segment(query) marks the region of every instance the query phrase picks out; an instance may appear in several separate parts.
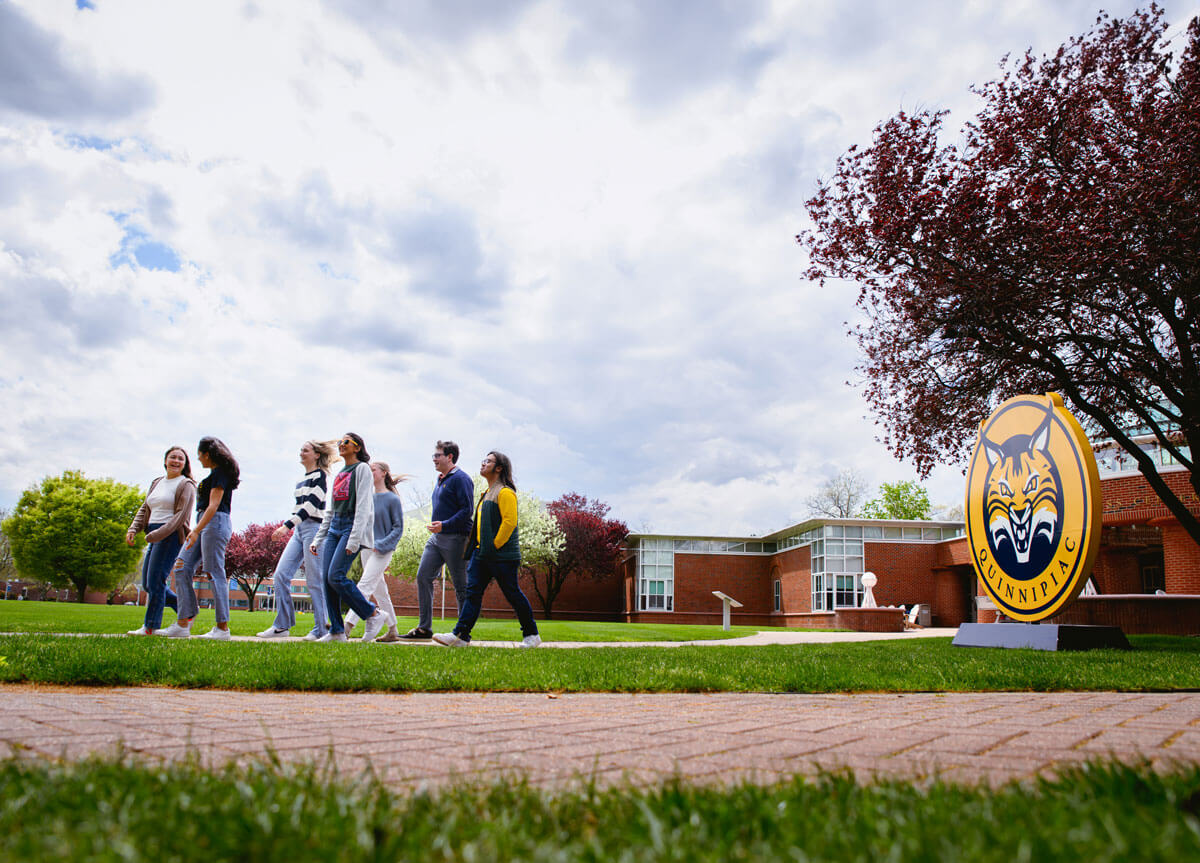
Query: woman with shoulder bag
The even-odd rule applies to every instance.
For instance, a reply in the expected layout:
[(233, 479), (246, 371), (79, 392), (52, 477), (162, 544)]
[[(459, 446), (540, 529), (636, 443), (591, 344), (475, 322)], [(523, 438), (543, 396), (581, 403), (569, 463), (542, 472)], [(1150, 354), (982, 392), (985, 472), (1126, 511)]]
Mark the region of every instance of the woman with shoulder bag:
[(129, 631), (129, 635), (152, 635), (160, 629), (165, 606), (177, 611), (177, 596), (167, 585), (172, 566), (187, 535), (197, 486), (192, 477), (188, 453), (181, 447), (173, 446), (164, 453), (165, 475), (154, 480), (126, 535), (126, 543), (132, 547), (139, 532), (146, 531), (148, 546), (143, 563), (142, 584), (148, 595), (143, 627)]

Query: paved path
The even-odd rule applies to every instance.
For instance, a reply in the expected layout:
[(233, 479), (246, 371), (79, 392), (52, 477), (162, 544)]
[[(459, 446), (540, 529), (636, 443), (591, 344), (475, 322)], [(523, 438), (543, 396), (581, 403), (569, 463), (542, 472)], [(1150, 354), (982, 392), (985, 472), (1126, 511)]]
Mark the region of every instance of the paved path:
[[(771, 644), (802, 644), (837, 643), (939, 637), (954, 637), (958, 628), (926, 628), (901, 632), (881, 633), (845, 631), (795, 631), (781, 630), (759, 631), (753, 635), (722, 639), (679, 641), (576, 642), (560, 641), (543, 641), (543, 648), (590, 648), (712, 646), (749, 646)], [(520, 646), (520, 641), (490, 641), (474, 640), (471, 647), (496, 647), (515, 648)], [(251, 636), (232, 636), (234, 641), (267, 641), (275, 643), (303, 642), (302, 636), (266, 640)], [(430, 641), (406, 641), (402, 640), (381, 646), (442, 647)], [(362, 630), (360, 626), (355, 633), (361, 638)]]
[[(572, 642), (568, 641), (544, 641), (541, 648), (598, 648), (706, 646), (750, 646), (772, 644), (805, 644), (857, 642), (887, 640), (903, 640), (934, 637), (954, 637), (958, 628), (925, 628), (900, 632), (882, 633), (843, 631), (795, 631), (783, 630), (759, 631), (753, 635), (722, 639), (679, 641)], [(274, 639), (261, 639), (253, 635), (232, 635), (232, 641), (274, 644), (306, 643), (303, 637), (293, 636)], [(430, 640), (420, 641), (401, 640), (378, 645), (382, 647), (425, 647), (444, 648)], [(472, 647), (491, 647), (516, 648), (522, 646), (520, 641), (493, 641), (473, 640)], [(82, 637), (96, 635), (96, 633), (75, 632), (71, 633), (38, 633), (49, 635)], [(116, 638), (139, 637), (107, 632), (104, 636)], [(351, 640), (352, 644), (361, 639), (362, 631), (360, 626)], [(0, 635), (18, 635), (23, 633), (0, 631)], [(193, 638), (198, 638), (202, 633), (197, 631)]]
[(333, 751), (338, 769), (355, 776), (369, 765), (397, 788), (413, 788), (510, 772), (549, 788), (571, 783), (584, 774), (604, 784), (618, 782), (655, 783), (677, 773), (700, 782), (768, 781), (827, 768), (851, 767), (860, 777), (887, 776), (923, 779), (936, 774), (957, 781), (994, 783), (1052, 773), (1059, 767), (1102, 755), (1129, 761), (1147, 759), (1158, 766), (1200, 761), (1200, 693), (1140, 694), (1123, 693), (835, 695), (743, 694), (565, 694), (462, 693), (366, 694), (258, 693), (145, 688), (95, 689), (0, 685), (0, 742), (28, 755), (73, 758), (114, 751), (120, 746), (144, 758), (170, 760), (193, 754), (212, 766), (273, 750), (285, 761), (323, 760)]

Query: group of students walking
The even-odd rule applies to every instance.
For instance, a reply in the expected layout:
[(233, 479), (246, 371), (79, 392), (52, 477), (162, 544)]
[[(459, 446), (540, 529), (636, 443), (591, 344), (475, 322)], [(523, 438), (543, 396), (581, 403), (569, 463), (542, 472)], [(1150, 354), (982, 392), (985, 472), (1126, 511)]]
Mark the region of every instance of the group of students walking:
[[(286, 638), (297, 623), (290, 584), (302, 565), (313, 607), (314, 624), (304, 641), (343, 642), (359, 621), (365, 622), (363, 641), (431, 640), (446, 646), (468, 646), (487, 586), (495, 579), (517, 614), (525, 648), (542, 643), (530, 604), (519, 585), (520, 552), (516, 493), (511, 460), (501, 452), (488, 452), (479, 469), (489, 488), (474, 502), (474, 480), (458, 467), (459, 447), (453, 441), (438, 441), (432, 458), (439, 475), (432, 497), (432, 518), (417, 574), (419, 616), (417, 626), (401, 636), (385, 578), (387, 566), (404, 530), (403, 509), (395, 485), (408, 477), (394, 474), (385, 462), (371, 461), (361, 436), (348, 432), (335, 445), (343, 467), (328, 481), (335, 459), (333, 442), (306, 440), (298, 453), (306, 474), (295, 487), (295, 507), (273, 536), (278, 539), (292, 531), (273, 575), (277, 617), (258, 638)], [(240, 481), (240, 467), (224, 442), (207, 435), (197, 446), (197, 461), (210, 472), (196, 484), (187, 450), (173, 445), (164, 455), (165, 475), (155, 479), (126, 534), (130, 546), (144, 530), (149, 545), (141, 573), (148, 598), (143, 626), (128, 634), (188, 638), (199, 608), (192, 580), (199, 572), (212, 580), (217, 624), (200, 638), (229, 641), (229, 593), (224, 554), (232, 532), (230, 516), (232, 496)], [(459, 604), (459, 618), (452, 632), (436, 634), (432, 631), (433, 585), (443, 566), (449, 572)], [(364, 570), (357, 585), (347, 575), (360, 553)], [(176, 612), (176, 621), (161, 629), (167, 607)], [(193, 506), (198, 517), (189, 531)], [(175, 591), (168, 585), (173, 571)]]

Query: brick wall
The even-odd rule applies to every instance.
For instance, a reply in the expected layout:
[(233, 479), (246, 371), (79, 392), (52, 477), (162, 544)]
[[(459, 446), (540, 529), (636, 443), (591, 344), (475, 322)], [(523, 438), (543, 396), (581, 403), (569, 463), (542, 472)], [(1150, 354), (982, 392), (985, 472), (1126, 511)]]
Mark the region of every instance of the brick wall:
[[(623, 582), (621, 573), (616, 573), (601, 582), (574, 583), (568, 579), (552, 608), (553, 619), (578, 619), (614, 621), (622, 619)], [(417, 617), (418, 603), (416, 582), (386, 575), (390, 595), (397, 615)], [(515, 618), (515, 614), (497, 585), (493, 582), (484, 593), (481, 616), (493, 618)], [(523, 575), (520, 580), (521, 587), (532, 605), (535, 619), (545, 619), (543, 608), (529, 578)], [(457, 619), (458, 607), (452, 583), (447, 579), (445, 597), (446, 619)], [(440, 582), (434, 582), (433, 611), (435, 622), (440, 617), (442, 605), (442, 591)]]
[[(1103, 520), (1104, 525), (1129, 524), (1144, 524), (1153, 520), (1172, 517), (1144, 477), (1139, 474), (1102, 480)], [(1192, 513), (1200, 515), (1200, 500), (1190, 483), (1190, 476), (1187, 471), (1171, 470), (1161, 474), (1165, 483), (1187, 506)]]
[(1200, 547), (1177, 521), (1173, 519), (1160, 524), (1163, 540), (1164, 573), (1165, 591), (1170, 594), (1200, 594)]
[(878, 582), (873, 592), (879, 606), (919, 603), (934, 606), (937, 579), (934, 573), (939, 553), (938, 544), (866, 541), (864, 545), (864, 569), (876, 574)]
[(1200, 635), (1200, 595), (1178, 596), (1129, 595), (1079, 597), (1059, 614), (1049, 618), (1047, 623), (1119, 626), (1126, 634), (1141, 633), (1184, 635)]
[(771, 558), (764, 556), (728, 554), (704, 554), (676, 552), (674, 556), (674, 613), (709, 613), (716, 609), (719, 617), (721, 602), (711, 595), (713, 590), (721, 590), (744, 605), (738, 612), (744, 615), (773, 613), (772, 587), (769, 576)]
[(812, 613), (811, 559), (809, 546), (803, 546), (786, 550), (771, 556), (771, 590), (776, 577), (781, 581), (781, 608), (779, 613), (783, 615)]
[(1142, 584), (1139, 557), (1139, 550), (1125, 547), (1112, 547), (1106, 548), (1102, 545), (1093, 573), (1098, 591), (1105, 594), (1129, 594), (1142, 592)]

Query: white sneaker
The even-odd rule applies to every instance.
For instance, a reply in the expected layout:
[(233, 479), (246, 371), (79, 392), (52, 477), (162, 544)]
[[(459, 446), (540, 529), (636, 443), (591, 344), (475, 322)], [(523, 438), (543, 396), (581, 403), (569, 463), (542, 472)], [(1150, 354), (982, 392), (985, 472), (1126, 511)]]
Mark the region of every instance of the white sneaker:
[(526, 648), (537, 648), (542, 642), (540, 635), (535, 634), (524, 637), (519, 647)]
[(221, 641), (231, 641), (231, 635), (228, 630), (223, 630), (215, 626), (211, 630), (203, 635), (199, 636), (200, 638)]
[(176, 622), (165, 629), (160, 631), (164, 636), (172, 638), (187, 638), (191, 636), (190, 625), (186, 626), (181, 626)]
[(128, 631), (127, 634), (132, 636), (147, 635), (151, 634), (143, 627)]
[(337, 633), (330, 632), (316, 640), (319, 643), (326, 643), (337, 642), (344, 643), (348, 641), (345, 632)]
[(366, 621), (362, 642), (367, 643), (374, 641), (379, 634), (384, 628), (386, 624), (386, 619), (382, 612), (377, 610), (375, 614)]
[(290, 636), (290, 630), (286, 629), (276, 629), (273, 625), (267, 629), (261, 632), (257, 633), (257, 637), (265, 639), (286, 638)]
[(322, 636), (318, 635), (315, 631), (311, 631), (303, 637), (303, 641), (312, 642), (321, 641)]
[(434, 634), (432, 638), (434, 642), (447, 647), (467, 647), (471, 643), (460, 638), (452, 632), (449, 633), (442, 633)]

